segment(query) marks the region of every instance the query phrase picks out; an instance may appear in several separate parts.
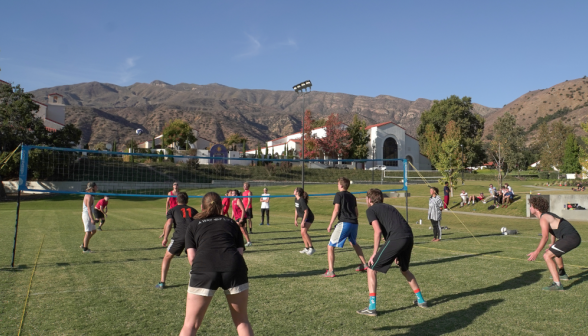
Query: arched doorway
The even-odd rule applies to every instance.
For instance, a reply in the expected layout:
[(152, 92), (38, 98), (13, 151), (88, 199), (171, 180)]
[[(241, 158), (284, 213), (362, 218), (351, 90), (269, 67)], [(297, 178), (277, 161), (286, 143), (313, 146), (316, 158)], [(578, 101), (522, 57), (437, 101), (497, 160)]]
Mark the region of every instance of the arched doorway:
[(411, 170), (413, 169), (411, 164), (414, 164), (412, 156), (408, 155), (407, 157), (406, 155), (406, 159), (410, 164), (408, 165), (408, 169)]
[[(395, 139), (390, 137), (391, 138), (387, 138), (384, 142), (383, 151), (383, 159), (387, 160), (392, 159), (397, 159), (398, 157), (398, 145)], [(398, 161), (384, 161), (384, 165), (389, 166), (397, 167), (398, 165)]]

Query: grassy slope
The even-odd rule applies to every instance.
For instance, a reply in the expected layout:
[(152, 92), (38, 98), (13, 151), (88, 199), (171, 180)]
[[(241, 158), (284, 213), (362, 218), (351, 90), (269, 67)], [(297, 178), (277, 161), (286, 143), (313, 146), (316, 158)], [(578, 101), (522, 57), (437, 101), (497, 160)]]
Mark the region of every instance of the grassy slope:
[[(478, 237), (480, 246), (452, 216), (444, 215), (444, 224), (450, 227), (441, 243), (430, 243), (431, 233), (426, 222), (422, 226), (413, 225), (416, 241), (411, 268), (421, 285), (424, 295), (432, 307), (427, 310), (412, 307), (413, 294), (396, 268), (379, 277), (378, 309), (382, 315), (375, 319), (356, 315), (354, 311), (367, 305), (366, 275), (353, 272), (358, 260), (349, 246), (337, 251), (336, 270), (338, 277), (330, 280), (320, 277), (326, 266), (326, 246), (329, 235), (325, 229), (332, 210), (332, 199), (315, 197), (309, 203), (318, 218), (311, 231), (317, 253), (310, 257), (297, 253), (302, 246), (298, 231), (294, 228), (292, 199), (272, 199), (272, 226), (254, 227), (253, 246), (246, 253), (251, 285), (250, 318), (257, 335), (327, 335), (379, 335), (402, 334), (435, 335), (446, 333), (458, 335), (519, 334), (583, 334), (585, 330), (585, 298), (588, 292), (588, 253), (584, 244), (566, 257), (567, 269), (572, 279), (563, 293), (545, 293), (540, 288), (550, 282), (544, 262), (527, 262), (525, 255), (536, 248), (538, 228), (535, 220), (509, 220), (463, 215), (459, 216)], [(20, 267), (15, 271), (0, 267), (0, 317), (0, 334), (13, 335), (17, 332), (29, 280), (43, 234), (45, 238), (32, 288), (23, 331), (24, 335), (56, 334), (119, 335), (177, 335), (182, 325), (189, 268), (185, 257), (173, 260), (168, 279), (169, 289), (160, 292), (153, 288), (158, 280), (163, 251), (158, 238), (163, 223), (164, 201), (145, 199), (112, 199), (110, 206), (111, 214), (103, 232), (99, 232), (90, 245), (97, 253), (85, 255), (78, 249), (83, 233), (80, 219), (81, 197), (61, 198), (23, 202), (16, 263)], [(217, 293), (200, 330), (203, 335), (235, 335), (222, 293)], [(6, 234), (1, 236), (0, 260), (4, 260), (3, 267), (9, 265), (14, 221), (14, 203), (1, 203), (0, 208), (0, 226)], [(360, 202), (361, 217), (359, 239), (367, 255), (371, 254), (372, 234), (363, 214), (366, 207)], [(517, 229), (522, 233), (517, 236), (496, 236), (501, 226)], [(333, 191), (333, 185), (308, 187), (310, 193)], [(588, 234), (588, 222), (575, 222), (575, 226), (585, 238)], [(426, 211), (410, 210), (410, 219), (426, 218)], [(274, 194), (290, 192), (294, 187), (271, 188)], [(410, 190), (415, 196), (427, 190), (421, 186)], [(191, 200), (192, 205), (200, 206), (198, 200)]]

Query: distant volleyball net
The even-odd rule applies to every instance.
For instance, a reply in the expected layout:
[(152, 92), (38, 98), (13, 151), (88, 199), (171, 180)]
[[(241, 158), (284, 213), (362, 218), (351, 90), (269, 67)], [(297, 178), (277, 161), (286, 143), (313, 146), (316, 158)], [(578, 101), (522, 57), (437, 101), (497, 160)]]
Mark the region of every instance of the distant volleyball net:
[[(340, 159), (308, 159), (302, 160), (293, 156), (265, 155), (250, 157), (242, 157), (234, 152), (225, 156), (196, 156), (194, 151), (175, 151), (175, 155), (163, 154), (162, 150), (141, 149), (131, 153), (59, 148), (23, 145), (20, 157), (20, 168), (18, 174), (18, 190), (25, 192), (65, 194), (86, 194), (85, 188), (88, 182), (97, 182), (100, 191), (95, 195), (142, 197), (166, 197), (175, 182), (180, 183), (182, 190), (213, 189), (239, 189), (247, 181), (252, 187), (298, 185), (304, 180), (305, 186), (324, 184), (336, 184), (339, 177), (345, 176), (356, 184), (380, 184), (383, 191), (406, 191), (408, 182), (408, 161), (401, 159), (364, 159), (360, 160)], [(323, 196), (334, 195), (334, 193), (308, 193), (312, 196)], [(360, 194), (368, 191), (354, 186), (354, 193)], [(273, 193), (271, 197), (292, 197), (291, 194), (280, 195)], [(191, 197), (198, 198), (203, 196), (190, 193)]]

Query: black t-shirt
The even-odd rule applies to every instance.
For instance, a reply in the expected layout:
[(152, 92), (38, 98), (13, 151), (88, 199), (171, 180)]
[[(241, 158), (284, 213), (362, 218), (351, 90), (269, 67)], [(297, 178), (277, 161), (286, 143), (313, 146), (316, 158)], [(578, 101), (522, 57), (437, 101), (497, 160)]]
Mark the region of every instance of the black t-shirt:
[(308, 206), (303, 198), (302, 197), (298, 199), (295, 199), (295, 206), (298, 217), (303, 218), (305, 210), (308, 210), (308, 214), (305, 222), (312, 223), (314, 222), (314, 215), (310, 208)]
[(365, 211), (370, 225), (371, 225), (374, 220), (378, 220), (383, 235), (386, 241), (408, 238), (413, 236), (412, 230), (404, 218), (394, 206), (383, 203), (375, 203)]
[(167, 219), (172, 219), (173, 221), (174, 233), (172, 239), (177, 242), (183, 242), (185, 237), (187, 227), (189, 223), (192, 219), (198, 212), (197, 210), (187, 205), (178, 205), (168, 210), (167, 215)]
[(450, 194), (450, 188), (447, 186), (445, 186), (444, 189), (444, 196), (449, 196)]
[(196, 219), (190, 222), (185, 238), (185, 245), (186, 249), (192, 248), (196, 249), (196, 254), (192, 264), (192, 273), (203, 272), (226, 272), (244, 268), (246, 271), (246, 265), (243, 256), (239, 253), (238, 248), (244, 248), (243, 236), (239, 227), (235, 221), (225, 216), (220, 215), (203, 219)]
[(358, 224), (358, 219), (356, 215), (356, 211), (357, 205), (356, 197), (348, 191), (345, 191), (336, 193), (333, 203), (334, 205), (339, 204), (340, 208), (338, 216), (339, 222), (345, 222), (354, 224)]

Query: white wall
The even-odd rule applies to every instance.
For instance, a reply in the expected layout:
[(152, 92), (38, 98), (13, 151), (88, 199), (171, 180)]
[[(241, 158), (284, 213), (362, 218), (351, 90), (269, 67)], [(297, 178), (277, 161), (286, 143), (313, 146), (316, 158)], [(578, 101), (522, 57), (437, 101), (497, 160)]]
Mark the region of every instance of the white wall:
[(65, 106), (63, 105), (55, 105), (49, 104), (47, 107), (47, 113), (46, 118), (59, 123), (61, 124), (65, 124)]

